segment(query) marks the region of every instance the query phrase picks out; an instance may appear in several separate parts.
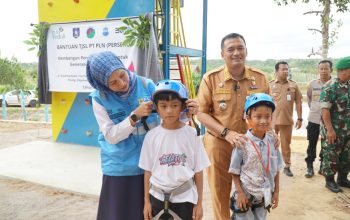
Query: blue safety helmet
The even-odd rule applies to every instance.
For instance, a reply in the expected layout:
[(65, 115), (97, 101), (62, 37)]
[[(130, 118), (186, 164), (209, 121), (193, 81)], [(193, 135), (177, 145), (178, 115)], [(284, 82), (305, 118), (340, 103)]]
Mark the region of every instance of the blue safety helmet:
[(172, 92), (178, 95), (180, 99), (185, 100), (189, 99), (188, 98), (188, 94), (187, 90), (183, 84), (177, 81), (173, 80), (163, 80), (161, 81), (160, 81), (156, 84), (155, 91), (153, 94), (152, 100), (154, 100), (156, 96), (158, 93), (167, 91)]
[(262, 102), (272, 108), (272, 113), (275, 109), (275, 105), (271, 96), (264, 93), (257, 93), (250, 95), (247, 99), (245, 103), (244, 110), (245, 113), (247, 114), (248, 109), (255, 106), (259, 103), (263, 103)]

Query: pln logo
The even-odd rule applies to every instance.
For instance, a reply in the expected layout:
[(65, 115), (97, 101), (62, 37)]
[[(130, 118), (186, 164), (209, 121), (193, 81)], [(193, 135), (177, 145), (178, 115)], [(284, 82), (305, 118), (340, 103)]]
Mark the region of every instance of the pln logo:
[(65, 37), (64, 30), (61, 26), (56, 28), (51, 31), (53, 39), (64, 39)]
[(80, 35), (80, 28), (73, 28), (73, 36), (74, 38), (78, 38)]
[(102, 33), (104, 37), (105, 35), (105, 37), (109, 35), (109, 32), (108, 27), (104, 27)]
[(91, 27), (90, 26), (87, 30), (86, 35), (87, 33), (87, 37), (91, 39), (92, 38), (95, 36), (95, 29)]

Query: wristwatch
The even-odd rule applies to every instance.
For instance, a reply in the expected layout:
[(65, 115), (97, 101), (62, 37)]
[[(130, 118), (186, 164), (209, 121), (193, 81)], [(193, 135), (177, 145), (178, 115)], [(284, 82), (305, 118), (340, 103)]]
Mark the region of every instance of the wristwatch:
[(225, 137), (227, 134), (229, 130), (228, 128), (224, 128), (220, 135), (222, 137), (220, 138), (225, 138)]
[(130, 116), (131, 120), (136, 123), (139, 119), (137, 115), (133, 112), (132, 112)]
[(296, 119), (299, 121), (303, 121), (303, 119), (301, 118)]

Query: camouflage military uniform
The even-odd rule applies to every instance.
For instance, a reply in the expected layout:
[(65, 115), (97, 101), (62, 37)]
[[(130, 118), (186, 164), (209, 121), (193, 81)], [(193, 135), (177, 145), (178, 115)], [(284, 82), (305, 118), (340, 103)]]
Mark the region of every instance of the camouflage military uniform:
[(336, 139), (334, 144), (328, 144), (326, 126), (322, 122), (321, 131), (321, 146), (324, 158), (321, 167), (322, 173), (327, 176), (333, 175), (339, 171), (348, 173), (350, 170), (350, 89), (349, 80), (345, 83), (340, 83), (337, 78), (335, 78), (327, 82), (323, 87), (320, 98), (321, 108), (328, 108), (330, 112), (332, 126), (336, 134)]

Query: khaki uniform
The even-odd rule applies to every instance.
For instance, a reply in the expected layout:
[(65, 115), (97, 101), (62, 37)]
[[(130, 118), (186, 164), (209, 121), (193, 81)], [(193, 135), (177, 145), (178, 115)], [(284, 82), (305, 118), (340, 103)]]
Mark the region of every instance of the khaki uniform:
[[(320, 98), (321, 91), (324, 84), (320, 79), (315, 79), (310, 82), (307, 89), (307, 102), (310, 109), (308, 117), (307, 134), (308, 145), (307, 150), (307, 156), (305, 159), (306, 162), (308, 167), (313, 167), (313, 163), (316, 157), (316, 151), (317, 143), (319, 138), (320, 130), (321, 115)], [(320, 158), (322, 158), (322, 153), (320, 153)]]
[[(247, 97), (251, 94), (261, 92), (269, 94), (269, 87), (265, 75), (259, 70), (246, 66), (244, 75), (241, 80), (234, 80), (225, 66), (223, 66), (205, 74), (202, 79), (198, 94), (199, 107), (199, 111), (209, 114), (216, 120), (225, 127), (233, 131), (244, 134), (247, 132), (247, 125), (244, 118), (244, 105)], [(233, 147), (216, 133), (208, 129), (204, 136), (203, 141), (205, 147), (212, 165), (208, 169), (208, 179), (211, 195), (215, 219), (222, 220), (230, 219), (229, 199), (232, 186), (232, 175), (228, 173), (229, 165)]]
[(292, 164), (290, 158), (291, 156), (291, 151), (290, 147), (293, 125), (294, 124), (293, 119), (293, 111), (295, 102), (302, 99), (302, 95), (297, 85), (297, 83), (291, 80), (287, 80), (287, 82), (281, 82), (276, 79), (269, 82), (271, 90), (271, 96), (273, 97), (276, 107), (273, 115), (274, 117), (273, 121), (275, 122), (275, 132), (280, 134), (281, 145), (282, 149), (282, 155), (287, 168)]

